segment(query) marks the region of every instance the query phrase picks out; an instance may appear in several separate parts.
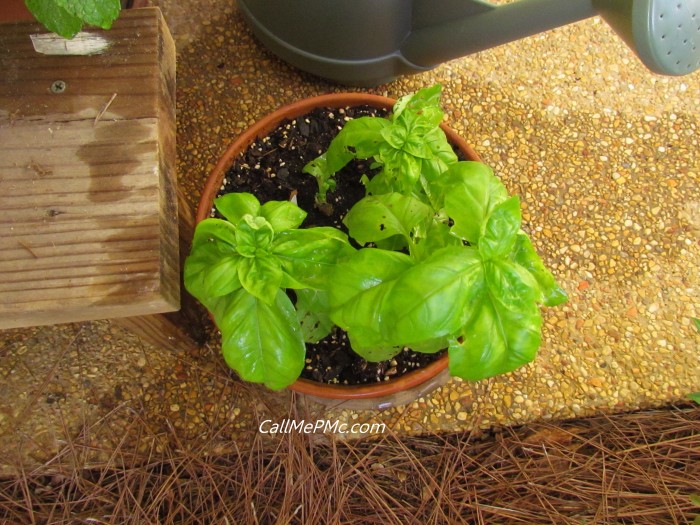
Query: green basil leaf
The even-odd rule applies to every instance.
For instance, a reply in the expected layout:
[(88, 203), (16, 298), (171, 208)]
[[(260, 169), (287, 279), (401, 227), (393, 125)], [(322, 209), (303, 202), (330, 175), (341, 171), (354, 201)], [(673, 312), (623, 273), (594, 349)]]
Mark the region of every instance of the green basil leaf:
[(700, 404), (700, 392), (695, 392), (694, 393), (690, 393), (687, 397), (691, 400), (698, 404)]
[(446, 336), (458, 331), (470, 316), (469, 305), (484, 290), (485, 284), (481, 259), (476, 248), (462, 247), (446, 248), (425, 261), (413, 265), (410, 259), (398, 254), (375, 249), (360, 250), (348, 263), (339, 265), (338, 270), (343, 277), (331, 290), (331, 319), (348, 332), (353, 340), (360, 340), (362, 345), (369, 347), (373, 344), (385, 347), (404, 346), (414, 342), (423, 342)]
[(437, 105), (433, 106), (427, 106), (418, 111), (421, 118), (421, 124), (426, 127), (424, 133), (428, 133), (428, 128), (433, 129), (437, 126), (442, 122), (444, 117), (444, 113), (438, 103)]
[[(353, 259), (339, 266), (338, 271), (345, 278), (331, 289), (331, 319), (348, 332), (353, 350), (369, 361), (379, 361), (391, 358), (405, 346), (410, 346), (421, 352), (435, 352), (448, 345), (445, 337), (425, 337), (426, 333), (433, 334), (429, 327), (416, 326), (417, 323), (430, 322), (425, 315), (420, 315), (419, 308), (412, 308), (414, 302), (421, 303), (414, 292), (405, 288), (408, 281), (416, 284), (414, 279), (407, 278), (401, 283), (402, 276), (412, 269), (410, 258), (402, 254), (373, 249), (358, 251)], [(425, 301), (423, 313), (433, 318), (439, 315), (447, 318), (461, 307), (453, 302), (444, 303), (447, 293), (440, 297), (428, 297)], [(421, 269), (431, 279), (419, 292), (432, 294), (438, 265), (427, 265)], [(478, 285), (470, 288), (462, 287), (462, 293), (466, 292), (464, 302), (469, 302), (469, 294), (479, 289)], [(478, 259), (477, 250), (466, 248), (471, 253)], [(405, 305), (406, 295), (410, 296), (410, 302)], [(461, 252), (457, 257), (462, 260), (465, 254)], [(460, 319), (453, 326), (459, 327)], [(393, 327), (398, 321), (402, 326)], [(354, 286), (347, 284), (354, 281)]]
[(487, 289), (475, 300), (471, 301), (471, 317), (462, 328), (462, 341), (453, 340), (449, 348), (450, 370), (452, 374), (470, 380), (477, 380), (508, 372), (534, 359), (541, 340), (540, 332), (542, 321), (541, 315), (536, 304), (539, 290), (534, 277), (522, 267), (509, 261), (484, 262), (484, 273)]
[(435, 220), (430, 220), (420, 225), (414, 230), (413, 243), (411, 251), (411, 256), (417, 261), (421, 261), (431, 256), (441, 249), (450, 246), (459, 247), (463, 247), (463, 241), (451, 233), (449, 225)]
[(450, 343), (450, 337), (440, 337), (433, 339), (408, 343), (406, 346), (416, 352), (430, 354), (436, 353), (449, 347)]
[(316, 343), (331, 333), (333, 327), (333, 323), (329, 314), (329, 303), (328, 292), (319, 290), (304, 289), (300, 289), (295, 291), (297, 299), (296, 306), (297, 318), (299, 321), (304, 340), (310, 343)]
[(294, 307), (284, 292), (278, 290), (273, 295), (271, 301), (266, 302), (248, 293), (242, 288), (230, 295), (219, 299), (211, 310), (222, 335), (222, 350), (226, 363), (239, 374), (242, 380), (264, 384), (271, 389), (281, 389), (293, 383), (299, 376), (304, 366), (305, 346)]
[(542, 321), (539, 310), (534, 303), (521, 310), (512, 310), (490, 294), (482, 294), (480, 302), (474, 305), (475, 316), (463, 327), (462, 340), (453, 340), (448, 350), (449, 356), (449, 368), (452, 375), (468, 380), (476, 381), (512, 371), (534, 359), (541, 340), (540, 332)]
[(408, 136), (408, 130), (402, 126), (394, 124), (386, 127), (381, 130), (381, 137), (393, 148), (399, 150), (403, 148)]
[(439, 106), (439, 91), (438, 96), (432, 101), (421, 101), (419, 96), (411, 100), (404, 111), (394, 119), (393, 125), (403, 127), (407, 130), (401, 149), (414, 156), (423, 159), (432, 159), (435, 155), (430, 143), (440, 137), (444, 143), (437, 149), (449, 148), (445, 135), (439, 132), (439, 126), (443, 118), (444, 114)]
[(236, 227), (235, 231), (236, 245), (236, 249), (238, 253), (246, 257), (255, 257), (267, 254), (272, 244), (275, 234), (271, 224), (263, 217), (255, 217), (246, 214)]
[(387, 359), (398, 353), (401, 347), (386, 339), (383, 333), (379, 332), (379, 324), (386, 296), (393, 285), (393, 281), (384, 284), (380, 283), (373, 287), (359, 293), (350, 300), (344, 303), (341, 308), (331, 310), (331, 319), (348, 333), (352, 349), (367, 361), (379, 361)]
[(341, 169), (351, 160), (355, 158), (367, 159), (378, 155), (380, 146), (386, 142), (382, 136), (382, 130), (391, 124), (387, 119), (374, 117), (361, 117), (347, 122), (331, 143), (327, 151), (317, 158), (308, 163), (302, 170), (312, 175), (317, 179), (319, 190), (317, 200), (325, 202), (327, 192), (335, 188), (334, 174)]
[[(324, 153), (304, 166), (303, 172), (312, 175), (317, 180), (318, 190), (316, 197), (315, 197), (318, 202), (326, 202), (327, 192), (335, 189), (336, 184), (332, 177), (335, 172), (331, 171), (328, 165), (326, 154)], [(350, 158), (346, 161), (349, 162)]]
[(405, 152), (400, 152), (397, 157), (398, 161), (398, 172), (395, 177), (396, 183), (396, 189), (405, 193), (411, 193), (414, 189), (420, 179), (422, 164), (421, 160)]
[(450, 166), (438, 184), (436, 192), (444, 196), (444, 204), (447, 214), (454, 220), (453, 233), (473, 244), (478, 244), (482, 229), (482, 225), (495, 206), (509, 197), (507, 191), (500, 181), (494, 176), (492, 169), (481, 163), (469, 161), (463, 161)]
[(381, 172), (373, 177), (372, 180), (379, 179), (386, 179), (387, 183), (391, 188), (394, 185), (400, 170), (401, 157), (400, 159), (401, 150), (397, 149), (386, 143), (381, 145), (380, 150), (377, 156), (377, 160), (383, 168)]
[(56, 0), (25, 0), (25, 4), (34, 17), (49, 30), (65, 38), (71, 39), (81, 30), (83, 23), (81, 19), (66, 9)]
[(350, 234), (358, 243), (363, 244), (389, 238), (396, 235), (402, 235), (409, 243), (411, 239), (411, 232), (419, 223), (432, 216), (432, 210), (427, 206), (415, 198), (397, 193), (389, 193), (381, 195), (369, 196), (358, 201), (348, 213), (343, 221), (348, 228)]
[(219, 248), (223, 250), (226, 245), (232, 253), (235, 253), (236, 239), (236, 229), (232, 224), (224, 220), (212, 218), (207, 218), (196, 225), (192, 243), (192, 251), (203, 245), (216, 244), (224, 245)]
[(382, 284), (392, 286), (387, 290), (383, 303), (377, 305), (376, 322), (387, 341), (400, 345), (434, 339), (455, 333), (464, 325), (470, 314), (470, 305), (483, 291), (486, 285), (481, 257), (475, 248), (462, 246), (444, 248), (426, 260), (412, 266), (397, 276), (393, 282)]
[(437, 127), (442, 119), (443, 115), (442, 110), (438, 107), (427, 107), (420, 109), (415, 109), (411, 108), (411, 111), (406, 111), (398, 118), (394, 120), (394, 125), (403, 126), (408, 130), (408, 137), (415, 139), (422, 139)]
[(415, 157), (426, 160), (433, 158), (433, 153), (430, 147), (425, 141), (425, 137), (421, 135), (410, 135), (404, 144), (403, 151)]
[(432, 157), (438, 159), (444, 167), (440, 172), (444, 171), (447, 167), (458, 162), (458, 158), (449, 142), (448, 141), (445, 133), (440, 127), (436, 127), (424, 136), (424, 143), (430, 148), (433, 154)]
[(370, 180), (362, 181), (365, 186), (366, 194), (381, 195), (379, 194), (391, 193), (394, 189), (394, 185), (390, 177), (389, 173), (383, 170), (377, 174)]
[(271, 303), (274, 299), (277, 292), (280, 289), (283, 277), (283, 273), (278, 260), (271, 256), (257, 256), (253, 258), (249, 257), (241, 257), (238, 266), (238, 276), (242, 285), (250, 294), (267, 303)]
[(379, 145), (386, 141), (382, 136), (382, 130), (390, 125), (388, 120), (375, 117), (361, 117), (347, 122), (331, 143), (325, 154), (323, 162), (312, 161), (304, 167), (303, 171), (307, 173), (314, 169), (323, 171), (327, 176), (331, 176), (341, 169), (353, 158), (369, 158), (377, 154), (379, 150)]
[(414, 191), (414, 195), (433, 209), (437, 211), (441, 210), (442, 206), (440, 200), (441, 196), (433, 194), (433, 185), (428, 180), (426, 176), (426, 170), (432, 170), (435, 165), (435, 159), (431, 160), (424, 160), (422, 163), (422, 171), (419, 179), (419, 183)]
[(402, 253), (373, 249), (359, 250), (350, 260), (339, 265), (335, 272), (334, 286), (330, 289), (331, 318), (335, 324), (346, 330), (353, 350), (364, 359), (373, 362), (383, 361), (391, 358), (400, 352), (402, 347), (387, 341), (377, 329), (385, 294), (389, 291), (391, 286), (381, 286), (383, 281), (390, 281), (412, 264), (410, 258)]
[(352, 254), (355, 250), (350, 246), (344, 233), (332, 227), (318, 227), (306, 229), (285, 231), (277, 235), (271, 250), (282, 269), (286, 274), (305, 287), (324, 289), (329, 287), (330, 272), (335, 266), (337, 261)]
[(403, 112), (411, 100), (415, 95), (415, 93), (413, 93), (399, 98), (394, 105), (392, 111), (391, 119), (396, 120)]
[(228, 294), (241, 286), (238, 278), (237, 261), (239, 257), (235, 247), (235, 229), (229, 222), (216, 219), (206, 219), (197, 225), (190, 254), (187, 258), (183, 269), (185, 286), (191, 294), (208, 307), (212, 298)]
[(183, 270), (183, 277), (185, 288), (205, 306), (209, 308), (214, 298), (231, 292), (241, 286), (236, 272), (230, 275), (220, 267), (214, 277), (210, 277), (211, 269), (224, 261), (230, 261), (237, 257), (234, 252), (223, 250), (221, 244), (209, 243), (194, 248), (186, 259)]
[[(336, 140), (329, 147), (329, 153), (334, 155), (336, 151), (343, 150), (352, 153), (354, 158), (367, 159), (376, 155), (379, 151), (379, 147), (384, 141), (381, 131), (390, 125), (389, 121), (383, 118), (366, 116), (354, 119), (347, 122), (339, 133)], [(333, 157), (329, 155), (329, 164), (336, 172), (348, 162), (344, 162), (341, 166), (332, 161)]]
[(274, 231), (278, 233), (284, 231), (297, 228), (301, 225), (307, 214), (306, 212), (290, 201), (269, 201), (262, 205), (259, 214), (263, 217), (270, 223)]
[[(393, 108), (393, 120), (399, 118), (407, 108), (413, 112), (417, 112), (426, 108), (440, 108), (440, 100), (442, 87), (439, 83), (434, 85), (424, 88), (415, 93), (400, 98), (395, 104)], [(443, 119), (441, 115), (439, 122)]]
[(412, 259), (407, 254), (376, 249), (365, 249), (354, 252), (352, 256), (345, 260), (339, 262), (333, 272), (332, 279), (335, 285), (330, 289), (331, 308), (337, 308), (360, 293), (373, 287), (382, 282), (394, 279), (413, 265)]
[[(406, 240), (403, 236), (399, 235), (394, 236), (376, 241), (376, 247), (383, 250), (394, 251), (400, 251), (404, 250), (407, 246)], [(413, 258), (413, 253), (411, 255)]]
[(367, 330), (358, 333), (354, 332), (348, 334), (351, 346), (354, 352), (367, 361), (372, 362), (377, 362), (389, 360), (398, 354), (402, 350), (402, 346), (391, 346), (386, 343), (376, 331)]
[(435, 190), (440, 187), (435, 183), (442, 178), (444, 173), (448, 167), (439, 158), (435, 157), (431, 159), (425, 159), (422, 161), (421, 176), (421, 186), (424, 192), (429, 198), (429, 202), (434, 209), (439, 209), (443, 207), (444, 203), (444, 192)]
[(241, 192), (242, 193), (229, 193), (215, 199), (214, 204), (217, 210), (229, 221), (233, 224), (239, 224), (245, 215), (250, 215), (254, 217), (258, 216), (260, 211), (260, 204), (257, 198), (253, 194)]
[(421, 187), (432, 207), (437, 210), (441, 209), (444, 205), (444, 197), (445, 193), (450, 191), (449, 187), (445, 188), (440, 185), (445, 173), (450, 166), (457, 163), (458, 159), (443, 130), (438, 127), (436, 127), (423, 137), (424, 144), (431, 149), (431, 156), (422, 159), (421, 178)]
[(484, 272), (490, 295), (498, 299), (503, 306), (513, 310), (526, 309), (538, 302), (540, 290), (535, 278), (521, 266), (507, 260), (494, 260), (484, 262)]
[(204, 289), (204, 293), (211, 297), (216, 297), (226, 295), (236, 290), (242, 286), (238, 274), (238, 268), (241, 258), (237, 256), (220, 258), (210, 265), (206, 271), (203, 281)]
[[(372, 180), (379, 178), (382, 184), (386, 186), (390, 191), (397, 191), (405, 193), (411, 193), (419, 180), (421, 173), (421, 160), (401, 150), (398, 150), (386, 144), (381, 147), (378, 157), (378, 160), (383, 164), (383, 168), (382, 172), (376, 175)], [(375, 183), (375, 189), (378, 183)]]
[(516, 241), (516, 235), (520, 229), (521, 219), (520, 202), (518, 197), (514, 196), (496, 205), (483, 224), (483, 229), (480, 235), (478, 246), (480, 253), (485, 260), (504, 258), (510, 254)]
[(567, 301), (568, 297), (565, 291), (557, 284), (553, 275), (545, 266), (539, 256), (536, 252), (529, 238), (524, 232), (520, 231), (516, 237), (515, 245), (511, 256), (511, 260), (523, 267), (534, 277), (538, 284), (541, 292), (538, 302), (547, 306), (555, 306), (563, 303)]
[(334, 284), (330, 289), (331, 317), (336, 324), (348, 332), (350, 325), (359, 325), (369, 327), (375, 326), (376, 314), (373, 309), (378, 305), (372, 303), (372, 299), (362, 302), (362, 296), (367, 292), (385, 281), (391, 281), (413, 264), (411, 257), (399, 252), (394, 252), (377, 249), (364, 249), (358, 251), (345, 261), (339, 262), (332, 272), (331, 279)]

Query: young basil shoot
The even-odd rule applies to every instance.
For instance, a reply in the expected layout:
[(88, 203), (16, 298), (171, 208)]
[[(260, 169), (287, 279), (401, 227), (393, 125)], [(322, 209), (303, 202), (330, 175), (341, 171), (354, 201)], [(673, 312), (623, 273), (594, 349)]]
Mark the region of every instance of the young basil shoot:
[[(343, 232), (331, 227), (298, 229), (307, 214), (291, 202), (270, 201), (262, 205), (253, 195), (246, 193), (231, 193), (216, 199), (214, 205), (225, 219), (209, 218), (197, 225), (190, 254), (185, 262), (184, 279), (186, 289), (211, 312), (222, 335), (222, 349), (225, 360), (244, 380), (263, 383), (273, 389), (283, 388), (297, 379), (304, 365), (305, 341), (314, 342), (328, 334), (331, 326), (324, 308), (330, 283), (329, 276), (338, 259), (354, 251)], [(298, 300), (296, 309), (285, 289), (295, 289)]]
[(373, 159), (375, 167), (380, 168), (380, 172), (367, 182), (367, 192), (373, 194), (381, 194), (396, 191), (405, 194), (416, 192), (423, 198), (429, 198), (427, 184), (437, 179), (448, 166), (458, 161), (440, 126), (444, 115), (439, 105), (441, 86), (436, 85), (400, 99), (394, 107), (394, 111), (388, 118), (362, 117), (348, 121), (333, 141), (326, 152), (306, 165), (304, 171), (316, 177), (319, 186), (318, 201), (325, 202), (326, 194), (335, 174), (353, 159)]

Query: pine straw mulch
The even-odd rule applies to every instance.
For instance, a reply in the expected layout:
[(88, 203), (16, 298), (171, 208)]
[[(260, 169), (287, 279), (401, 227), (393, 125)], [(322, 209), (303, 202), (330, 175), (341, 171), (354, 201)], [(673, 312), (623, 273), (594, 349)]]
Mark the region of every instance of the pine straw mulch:
[[(168, 434), (168, 448), (138, 457), (117, 447), (107, 463), (84, 468), (80, 439), (72, 440), (57, 458), (36, 469), (22, 471), (17, 477), (0, 480), (0, 523), (5, 524), (319, 524), (323, 523), (392, 524), (594, 524), (689, 524), (700, 509), (693, 504), (693, 495), (700, 493), (700, 406), (689, 406), (555, 423), (544, 422), (482, 433), (401, 437), (388, 432), (380, 437), (350, 442), (330, 440), (318, 435), (288, 434), (269, 439), (255, 432), (245, 451), (227, 454), (205, 453), (206, 443), (182, 443), (172, 429)], [(136, 416), (128, 431), (148, 437), (150, 427)]]

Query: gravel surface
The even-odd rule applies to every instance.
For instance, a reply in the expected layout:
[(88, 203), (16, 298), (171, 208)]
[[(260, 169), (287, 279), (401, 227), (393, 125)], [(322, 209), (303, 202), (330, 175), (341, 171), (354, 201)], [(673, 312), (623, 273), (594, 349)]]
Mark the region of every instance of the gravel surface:
[[(534, 363), (505, 376), (474, 384), (456, 380), (407, 406), (378, 413), (338, 409), (326, 413), (325, 418), (350, 422), (383, 421), (399, 432), (450, 430), (523, 423), (534, 419), (565, 418), (669, 404), (700, 388), (697, 333), (691, 319), (700, 315), (698, 270), (700, 259), (700, 145), (700, 74), (675, 78), (652, 75), (603, 21), (595, 18), (445, 64), (435, 69), (366, 91), (395, 98), (436, 82), (443, 83), (447, 122), (469, 140), (512, 193), (521, 195), (524, 225), (539, 252), (570, 296), (568, 304), (544, 311), (543, 345)], [(95, 441), (118, 439), (118, 410), (140, 410), (149, 424), (179, 427), (184, 438), (215, 433), (223, 446), (253, 427), (262, 414), (282, 419), (291, 396), (240, 385), (220, 363), (215, 338), (197, 355), (174, 355), (146, 345), (107, 321), (0, 332), (0, 449), (39, 461), (88, 426), (95, 430)], [(196, 1), (161, 2), (178, 46), (178, 165), (181, 184), (194, 207), (205, 178), (230, 141), (256, 120), (279, 106), (310, 95), (347, 90), (286, 66), (257, 43), (230, 0)]]

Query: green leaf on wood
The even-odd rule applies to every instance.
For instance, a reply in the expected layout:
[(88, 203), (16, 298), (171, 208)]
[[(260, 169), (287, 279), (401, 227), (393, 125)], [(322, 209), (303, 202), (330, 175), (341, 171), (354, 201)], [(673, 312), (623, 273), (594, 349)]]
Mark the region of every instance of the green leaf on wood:
[(118, 17), (121, 9), (121, 0), (25, 0), (26, 6), (36, 19), (50, 30), (65, 38), (73, 38), (81, 29), (83, 24), (98, 26), (104, 29), (109, 29)]

